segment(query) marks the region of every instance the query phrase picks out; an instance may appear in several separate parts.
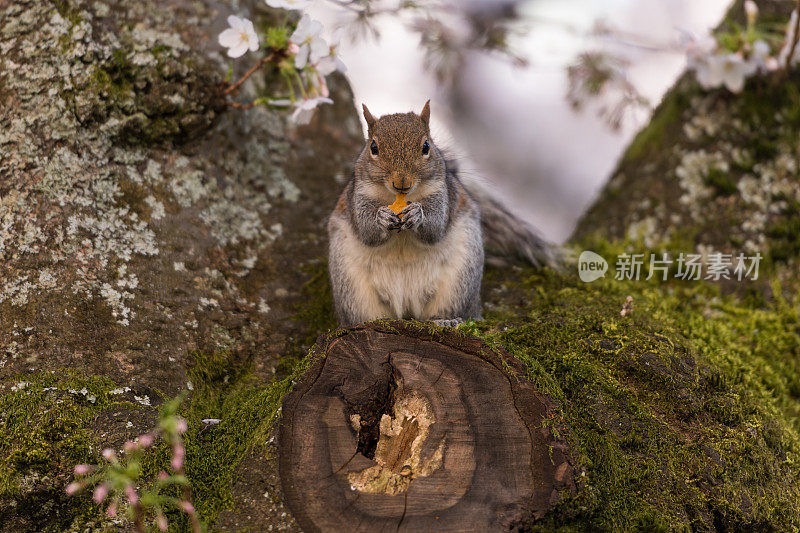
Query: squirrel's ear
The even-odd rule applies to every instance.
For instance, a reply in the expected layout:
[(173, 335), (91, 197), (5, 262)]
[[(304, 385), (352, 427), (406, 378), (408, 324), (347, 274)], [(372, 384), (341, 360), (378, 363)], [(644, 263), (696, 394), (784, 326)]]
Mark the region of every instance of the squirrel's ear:
[(420, 114), (420, 118), (421, 118), (427, 129), (428, 126), (429, 128), (430, 112), (430, 100), (428, 100), (422, 110)]
[(362, 103), (363, 114), (368, 126), (368, 131), (371, 133), (377, 121), (376, 120), (369, 110), (366, 105)]

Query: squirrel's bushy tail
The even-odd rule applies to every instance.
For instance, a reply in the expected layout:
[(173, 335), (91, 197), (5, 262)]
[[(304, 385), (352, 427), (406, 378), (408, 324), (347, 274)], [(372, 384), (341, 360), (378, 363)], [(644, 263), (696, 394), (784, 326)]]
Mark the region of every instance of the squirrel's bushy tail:
[(513, 214), (496, 198), (488, 190), (484, 184), (476, 180), (461, 178), (462, 184), (479, 205), (481, 213), (481, 222), (487, 263), (497, 266), (507, 265), (510, 260), (523, 260), (536, 267), (546, 266), (559, 269), (563, 266), (563, 253), (558, 246), (545, 240), (532, 226)]

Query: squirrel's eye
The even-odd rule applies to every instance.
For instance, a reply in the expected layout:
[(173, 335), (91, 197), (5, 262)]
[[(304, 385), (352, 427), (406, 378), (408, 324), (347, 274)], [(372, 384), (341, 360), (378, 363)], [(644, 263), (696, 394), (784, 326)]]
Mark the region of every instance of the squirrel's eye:
[(422, 154), (424, 155), (428, 155), (430, 150), (430, 146), (427, 140), (423, 143), (422, 150)]
[(372, 155), (378, 155), (378, 148), (377, 143), (373, 140), (370, 146), (370, 150)]

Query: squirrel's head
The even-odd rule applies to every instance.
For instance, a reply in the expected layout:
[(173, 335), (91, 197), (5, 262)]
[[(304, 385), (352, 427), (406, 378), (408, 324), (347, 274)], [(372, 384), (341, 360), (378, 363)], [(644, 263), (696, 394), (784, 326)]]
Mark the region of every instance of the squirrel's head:
[(377, 184), (382, 184), (393, 193), (410, 193), (422, 182), (442, 177), (444, 173), (444, 159), (431, 139), (429, 126), (430, 112), (430, 101), (428, 101), (419, 115), (414, 112), (386, 115), (376, 119), (364, 104), (363, 111), (368, 127), (368, 137), (357, 164), (361, 176)]

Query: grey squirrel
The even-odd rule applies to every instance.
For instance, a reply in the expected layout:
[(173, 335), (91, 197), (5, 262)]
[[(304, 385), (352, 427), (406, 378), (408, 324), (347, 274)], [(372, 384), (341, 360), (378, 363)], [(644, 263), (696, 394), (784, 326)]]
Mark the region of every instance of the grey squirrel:
[[(349, 326), (378, 318), (409, 318), (434, 321), (442, 325), (454, 325), (464, 320), (481, 316), (480, 292), (486, 249), (490, 257), (514, 257), (524, 259), (537, 266), (557, 263), (557, 253), (524, 222), (513, 215), (480, 187), (464, 185), (455, 166), (435, 145), (429, 132), (430, 104), (429, 100), (419, 115), (411, 113), (385, 115), (376, 120), (364, 104), (363, 111), (368, 127), (368, 138), (356, 162), (354, 174), (342, 193), (328, 223), (329, 241), (329, 270), (335, 307), (340, 325)], [(407, 196), (408, 204), (398, 215), (390, 208), (399, 193)]]

